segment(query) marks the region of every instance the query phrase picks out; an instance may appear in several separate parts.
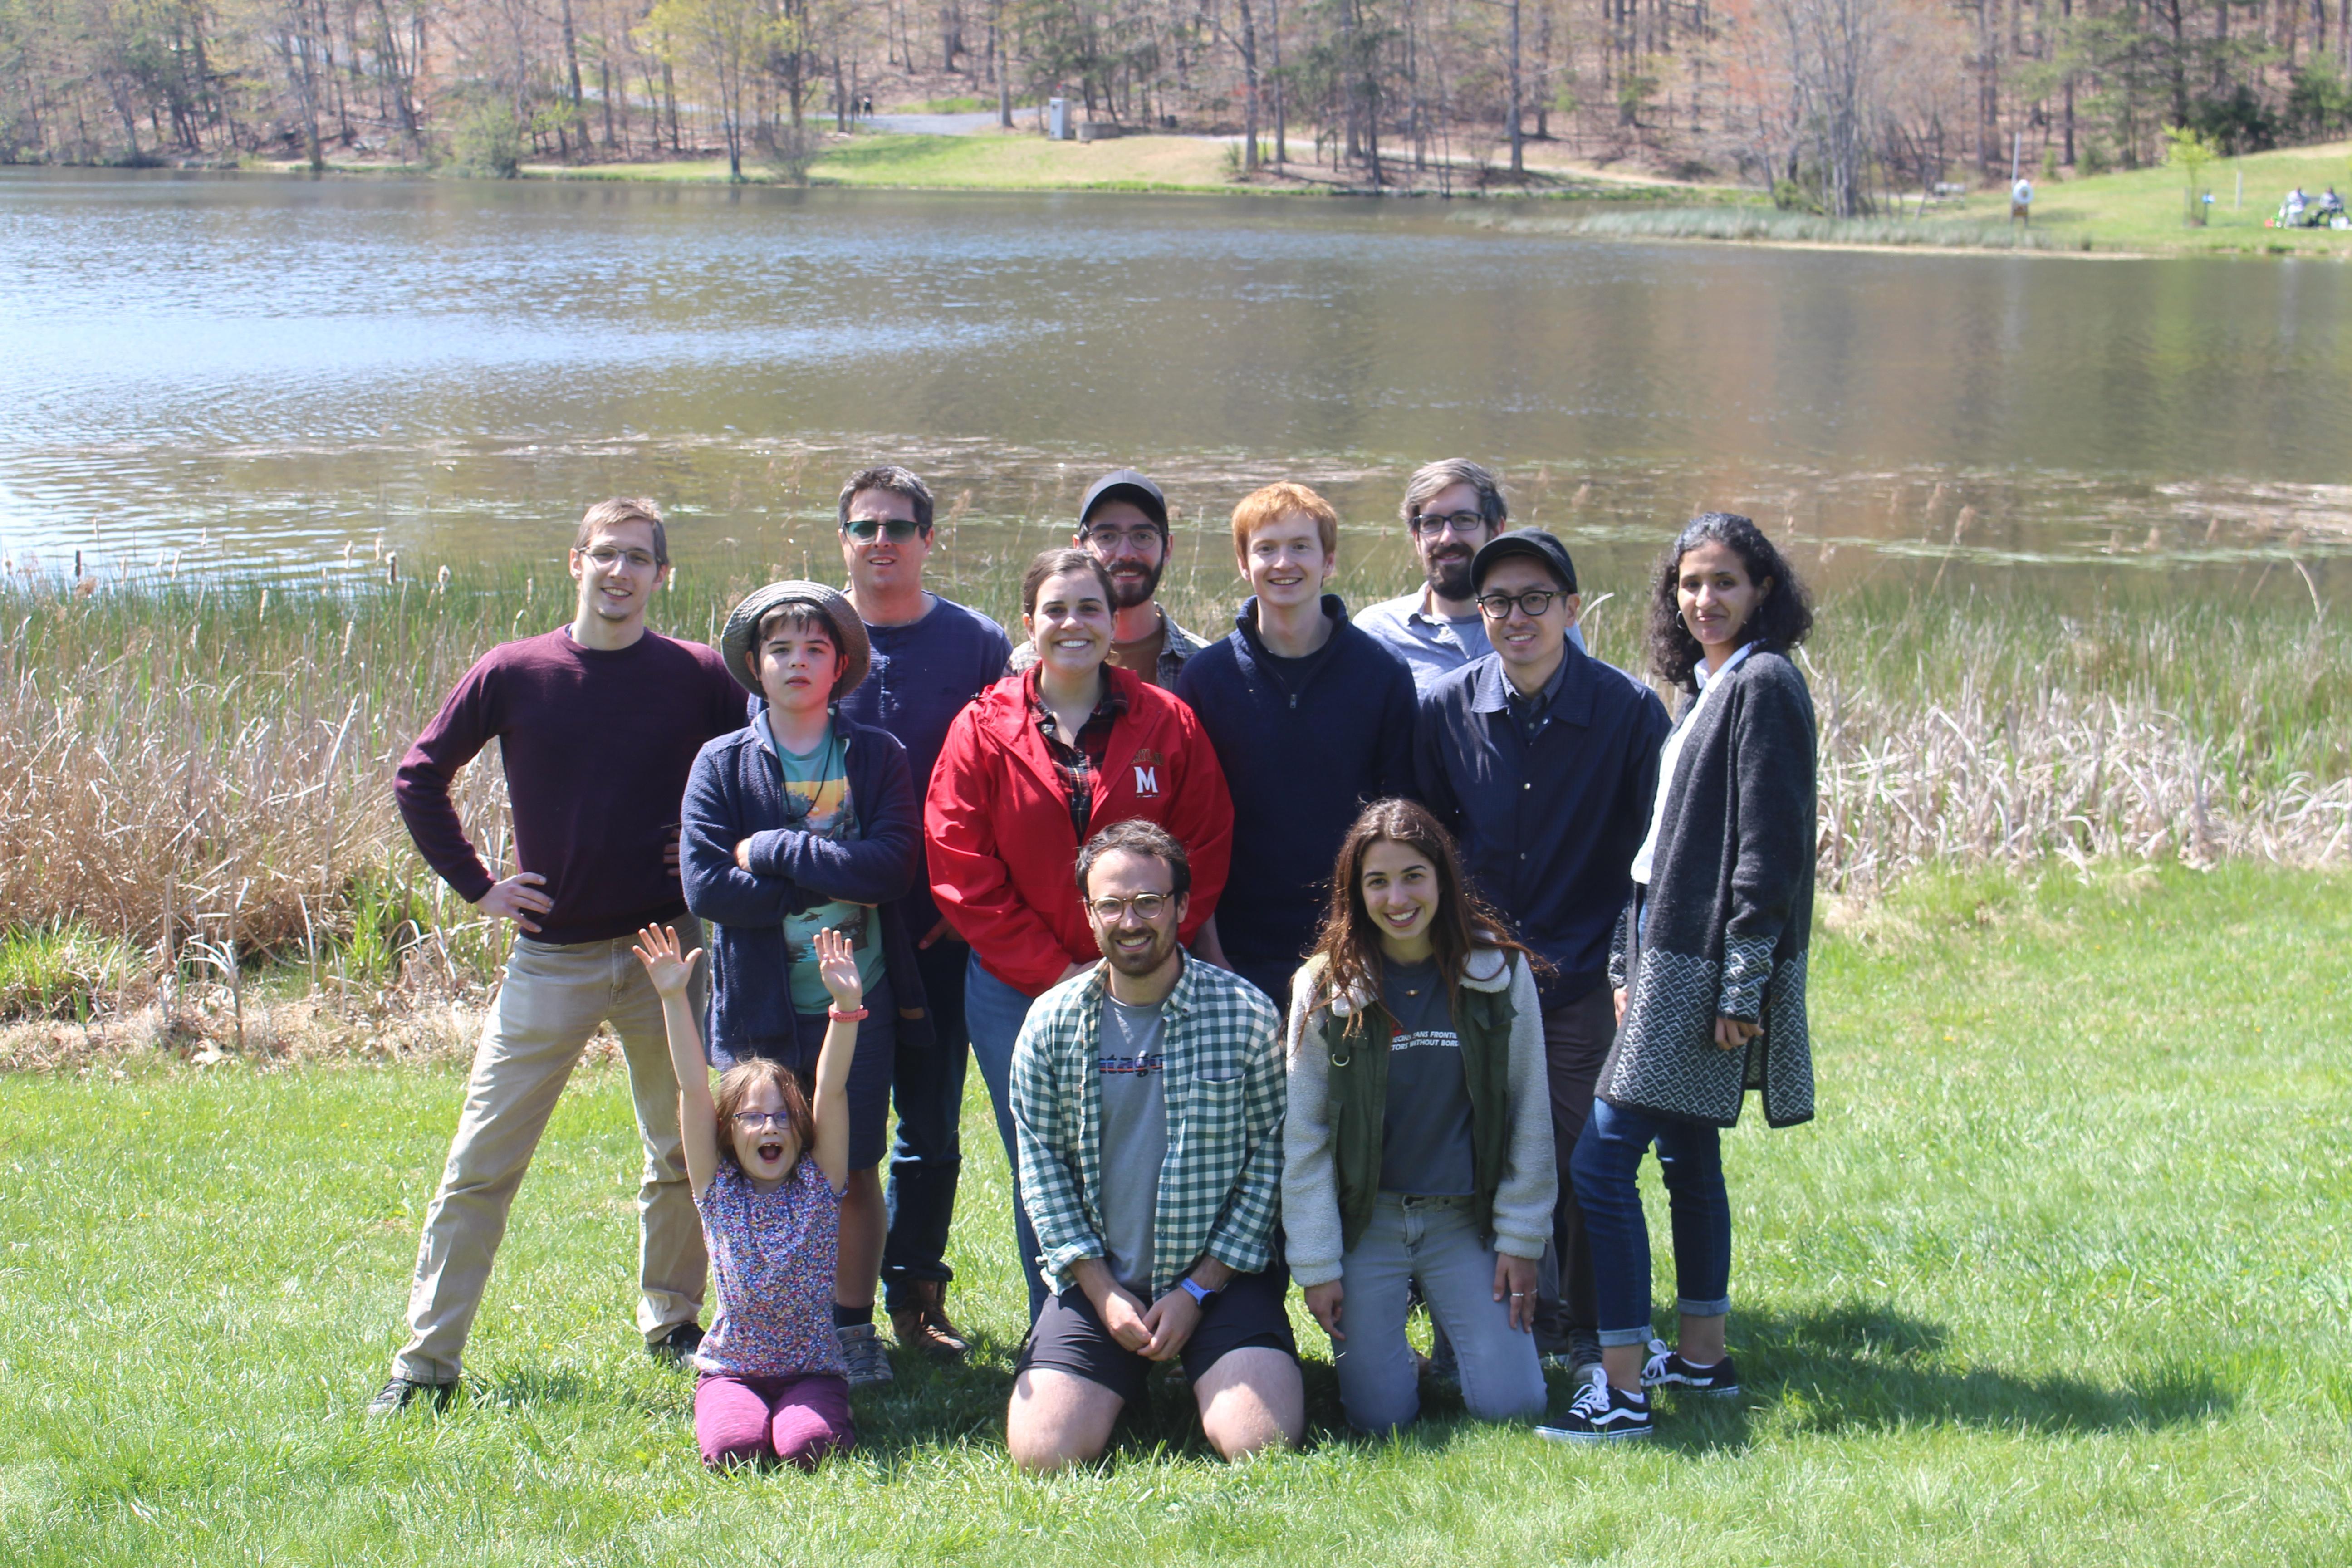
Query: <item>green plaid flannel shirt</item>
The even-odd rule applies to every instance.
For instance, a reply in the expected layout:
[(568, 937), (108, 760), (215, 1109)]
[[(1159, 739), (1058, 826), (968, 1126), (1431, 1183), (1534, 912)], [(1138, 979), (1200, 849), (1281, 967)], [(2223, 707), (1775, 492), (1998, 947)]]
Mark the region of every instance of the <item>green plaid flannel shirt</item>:
[[(1168, 1150), (1160, 1169), (1155, 1212), (1151, 1299), (1163, 1295), (1204, 1254), (1244, 1274), (1268, 1267), (1278, 1213), (1286, 1080), (1277, 1012), (1262, 992), (1231, 973), (1187, 957), (1177, 984), (1162, 1005)], [(1021, 1194), (1038, 1237), (1044, 1272), (1064, 1289), (1077, 1260), (1101, 1257), (1099, 1049), (1107, 964), (1048, 991), (1033, 1005), (1015, 1045), (1011, 1069), (1011, 1102), (1017, 1131)]]

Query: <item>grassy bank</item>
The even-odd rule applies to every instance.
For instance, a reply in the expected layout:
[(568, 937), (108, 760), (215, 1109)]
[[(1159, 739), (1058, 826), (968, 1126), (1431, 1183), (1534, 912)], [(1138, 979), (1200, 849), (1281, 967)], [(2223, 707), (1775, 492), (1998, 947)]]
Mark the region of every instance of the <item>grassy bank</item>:
[[(85, 1021), (157, 1004), (169, 1027), (231, 1038), (251, 1004), (297, 994), (348, 1018), (383, 1019), (442, 999), (476, 997), (495, 973), (502, 939), (418, 863), (390, 805), (392, 770), (458, 675), (490, 645), (569, 618), (569, 579), (516, 566), (438, 581), (297, 590), (197, 577), (60, 594), (6, 589), (0, 614), (15, 632), (0, 651), (0, 1017)], [(2352, 849), (2352, 647), (2306, 609), (2172, 604), (2125, 591), (2094, 600), (1875, 595), (1830, 600), (1806, 658), (1822, 720), (1822, 879), (1831, 894), (1869, 898), (1926, 864), (2033, 867), (2051, 861), (2340, 863)], [(710, 640), (734, 598), (783, 568), (739, 558), (681, 569), (658, 618), (677, 634)], [(1011, 623), (1024, 543), (935, 557), (941, 589)], [(502, 781), (488, 758), (460, 778), (460, 810), (493, 863), (507, 853)], [(1588, 629), (1601, 657), (1637, 665), (1633, 606), (1621, 597), (1595, 609)], [(1171, 575), (1170, 601), (1188, 625), (1213, 629), (1231, 616), (1221, 588)], [(1402, 590), (1358, 570), (1339, 584), (1353, 604)]]
[[(1598, 211), (1567, 215), (1519, 209), (1479, 219), (1505, 226), (1622, 238), (1664, 238), (1926, 249), (1994, 249), (2063, 255), (2269, 255), (2352, 258), (2352, 231), (2267, 229), (2263, 226), (2288, 190), (2299, 183), (2314, 199), (2329, 185), (2352, 195), (2352, 142), (2267, 153), (2217, 162), (2203, 172), (2199, 187), (2216, 195), (2201, 226), (2189, 224), (2188, 184), (2179, 170), (2161, 168), (2038, 182), (2031, 226), (2010, 223), (2006, 186), (1919, 209), (1916, 195), (1895, 211), (1866, 218), (1842, 220), (1756, 206), (1667, 205), (1639, 211)], [(2233, 204), (2241, 175), (2244, 192), (2242, 207)]]
[(1403, 1441), (1370, 1445), (1340, 1436), (1324, 1339), (1299, 1316), (1316, 1435), (1311, 1451), (1232, 1469), (1207, 1460), (1169, 1397), (1128, 1428), (1102, 1473), (1026, 1482), (1003, 1458), (1001, 1415), (1021, 1326), (1001, 1159), (977, 1085), (966, 1109), (967, 1166), (951, 1249), (958, 1313), (980, 1342), (973, 1364), (946, 1373), (902, 1363), (896, 1386), (859, 1404), (862, 1451), (817, 1476), (706, 1477), (693, 1456), (688, 1381), (646, 1362), (629, 1321), (635, 1141), (620, 1069), (583, 1068), (558, 1111), (523, 1191), (467, 1356), (468, 1398), (450, 1414), (372, 1428), (358, 1416), (394, 1344), (418, 1224), (462, 1096), (457, 1070), (413, 1065), (259, 1072), (240, 1065), (0, 1078), (0, 1552), (23, 1565), (241, 1562), (869, 1563), (1701, 1562), (1711, 1563), (2335, 1564), (2352, 1555), (2346, 1227), (2352, 1225), (2344, 1033), (2352, 882), (2235, 866), (2210, 874), (1925, 877), (1816, 946), (1813, 1004), (1823, 1096), (1816, 1123), (1775, 1132), (1748, 1121), (1727, 1143), (1737, 1237), (1731, 1341), (1748, 1393), (1727, 1408), (1675, 1406), (1646, 1449), (1585, 1452), (1455, 1421), (1449, 1403)]

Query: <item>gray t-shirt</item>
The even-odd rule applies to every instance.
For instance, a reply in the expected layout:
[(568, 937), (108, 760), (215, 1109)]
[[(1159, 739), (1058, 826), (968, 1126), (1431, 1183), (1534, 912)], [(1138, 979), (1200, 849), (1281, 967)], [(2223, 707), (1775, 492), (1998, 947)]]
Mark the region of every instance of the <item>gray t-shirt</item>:
[(1153, 1241), (1158, 1186), (1168, 1143), (1164, 1079), (1162, 1005), (1131, 1006), (1106, 994), (1101, 1024), (1098, 1065), (1101, 1108), (1099, 1140), (1101, 1190), (1098, 1196), (1107, 1265), (1117, 1281), (1148, 1300), (1153, 1270)]
[(1452, 1023), (1449, 998), (1434, 958), (1412, 966), (1390, 963), (1384, 965), (1383, 1000), (1398, 1025), (1389, 1060), (1383, 1122), (1381, 1191), (1418, 1195), (1470, 1195), (1475, 1191), (1471, 1113), (1461, 1047)]

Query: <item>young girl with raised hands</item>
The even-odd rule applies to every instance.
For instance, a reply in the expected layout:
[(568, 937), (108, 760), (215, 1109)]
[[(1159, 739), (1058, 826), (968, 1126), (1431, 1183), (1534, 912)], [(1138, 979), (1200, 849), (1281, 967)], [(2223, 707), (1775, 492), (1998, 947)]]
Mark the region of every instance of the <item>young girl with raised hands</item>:
[(846, 1087), (864, 1009), (859, 969), (853, 947), (839, 931), (820, 931), (813, 944), (831, 1002), (811, 1097), (787, 1068), (758, 1057), (729, 1068), (714, 1088), (686, 987), (701, 949), (682, 955), (673, 929), (647, 926), (634, 949), (661, 999), (672, 1063), (678, 1081), (682, 1148), (718, 1287), (718, 1311), (697, 1352), (696, 1433), (702, 1458), (711, 1467), (775, 1459), (811, 1468), (826, 1454), (855, 1446), (845, 1359), (834, 1328), (833, 1303), (842, 1194), (847, 1185), (850, 1134)]
[(1351, 1426), (1377, 1435), (1412, 1422), (1419, 1413), (1416, 1363), (1405, 1335), (1409, 1286), (1415, 1282), (1457, 1354), (1463, 1399), (1474, 1417), (1505, 1420), (1539, 1415), (1547, 1395), (1533, 1334), (1538, 1265), (1552, 1229), (1557, 1184), (1540, 1005), (1528, 952), (1466, 888), (1454, 844), (1425, 807), (1390, 798), (1365, 807), (1342, 842), (1333, 875), (1330, 906), (1316, 951), (1291, 984), (1283, 1205), (1288, 1262), (1312, 1313), (1330, 1336), (1343, 1410)]

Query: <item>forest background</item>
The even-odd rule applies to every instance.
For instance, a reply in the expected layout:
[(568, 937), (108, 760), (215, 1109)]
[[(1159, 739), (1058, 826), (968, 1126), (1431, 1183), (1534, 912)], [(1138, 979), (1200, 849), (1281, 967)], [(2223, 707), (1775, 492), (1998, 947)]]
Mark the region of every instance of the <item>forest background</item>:
[(2147, 166), (2165, 160), (2169, 127), (2228, 155), (2339, 136), (2352, 122), (2352, 0), (0, 0), (0, 162), (229, 167), (248, 160), (370, 160), (509, 175), (527, 159), (603, 163), (712, 155), (801, 177), (824, 136), (853, 130), (860, 105), (1014, 115), (1057, 95), (1097, 127), (1234, 137), (1235, 178), (1319, 162), (1370, 185), (1502, 144), (1515, 179), (1532, 142), (1672, 180), (1745, 183), (1787, 206), (1853, 217), (1938, 187)]

